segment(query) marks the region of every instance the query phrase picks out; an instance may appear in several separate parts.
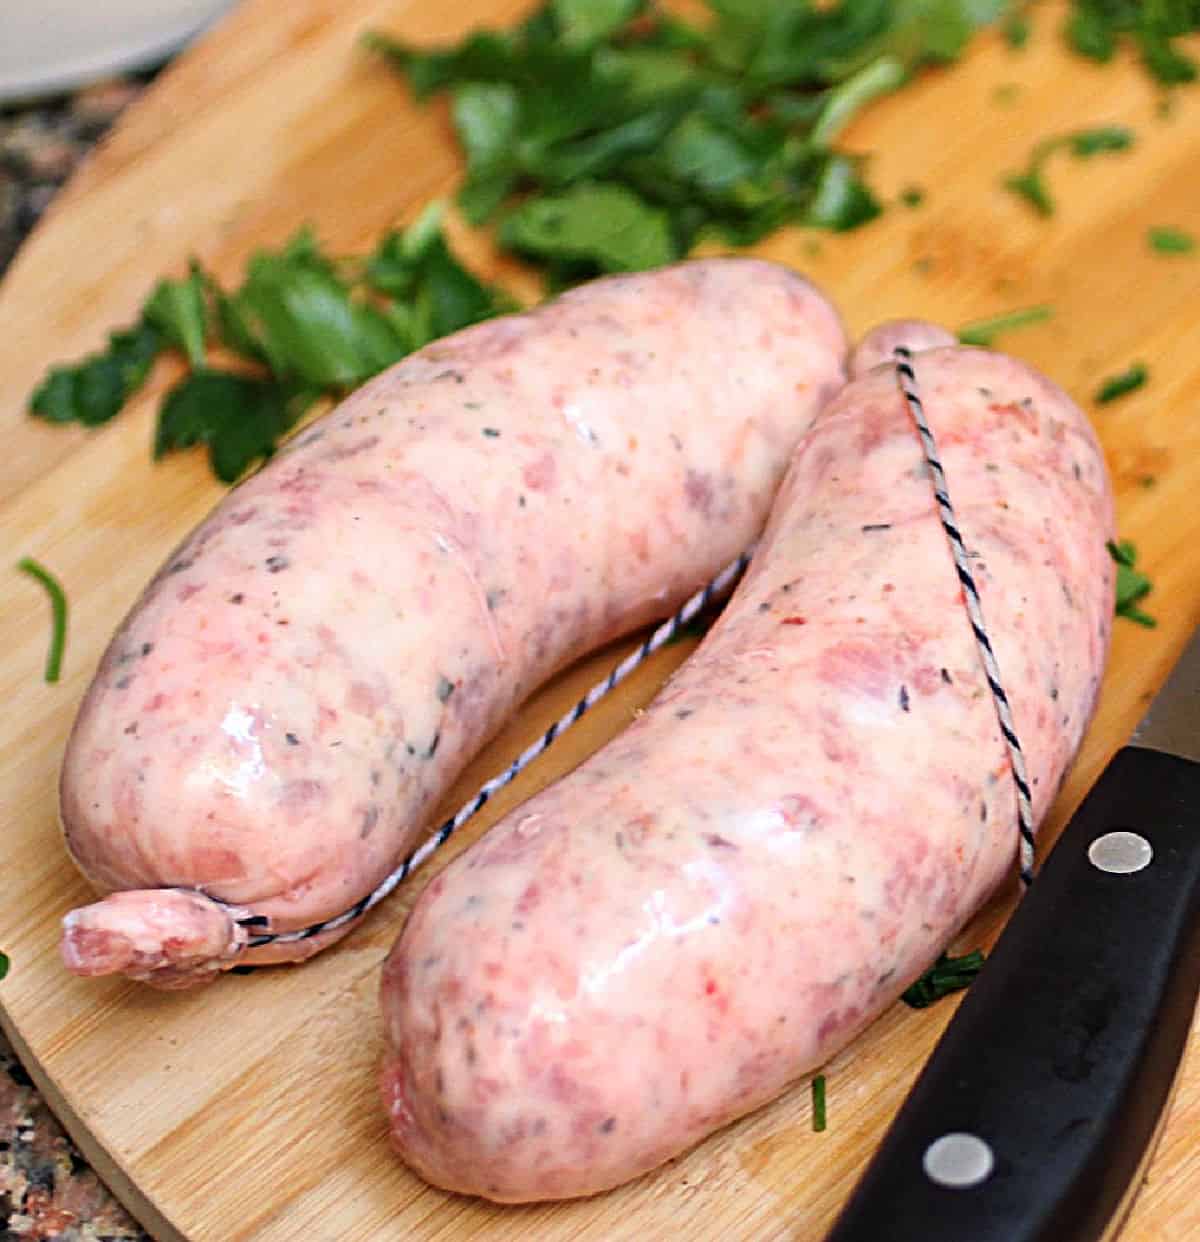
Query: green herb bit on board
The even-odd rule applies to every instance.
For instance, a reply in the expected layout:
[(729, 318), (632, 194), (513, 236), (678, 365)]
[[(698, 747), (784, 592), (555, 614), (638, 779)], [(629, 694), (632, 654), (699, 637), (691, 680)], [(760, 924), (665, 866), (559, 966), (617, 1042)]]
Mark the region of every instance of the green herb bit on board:
[(8, 974), (10, 966), (10, 958), (6, 953), (0, 952), (0, 980), (3, 980)]
[(1153, 227), (1148, 232), (1148, 242), (1152, 250), (1159, 253), (1176, 255), (1194, 253), (1198, 243), (1193, 235), (1182, 230), (1168, 227)]
[(1045, 322), (1053, 317), (1053, 309), (1046, 304), (1004, 313), (965, 325), (957, 334), (961, 344), (991, 349), (997, 337), (1007, 332)]
[(1148, 378), (1148, 370), (1144, 363), (1137, 362), (1122, 372), (1107, 378), (1100, 384), (1094, 396), (1094, 401), (1098, 404), (1106, 404), (1134, 391), (1144, 386)]
[(1128, 619), (1148, 628), (1156, 627), (1156, 619), (1142, 611), (1138, 606), (1139, 602), (1152, 591), (1152, 583), (1148, 577), (1136, 569), (1137, 552), (1134, 544), (1129, 541), (1114, 542), (1109, 541), (1106, 546), (1117, 566), (1115, 590), (1115, 616)]
[(826, 1078), (824, 1074), (815, 1075), (811, 1082), (812, 1104), (812, 1125), (813, 1131), (818, 1133), (826, 1131), (827, 1126), (826, 1089)]
[(17, 565), (18, 570), (39, 582), (46, 592), (51, 605), (52, 615), (52, 632), (44, 672), (44, 680), (48, 683), (56, 683), (59, 679), (66, 640), (68, 607), (65, 592), (56, 578), (43, 566), (32, 558), (21, 558)]
[(928, 970), (902, 993), (901, 999), (912, 1008), (925, 1008), (953, 992), (967, 988), (982, 968), (985, 960), (982, 951), (976, 950), (961, 956), (953, 956), (943, 953)]
[(1130, 148), (1134, 141), (1133, 131), (1117, 124), (1080, 130), (1070, 134), (1046, 139), (1036, 144), (1026, 169), (1022, 172), (1006, 176), (1002, 183), (1004, 187), (1024, 198), (1043, 216), (1051, 216), (1055, 210), (1055, 202), (1045, 181), (1044, 171), (1046, 163), (1051, 156), (1061, 150), (1069, 150), (1076, 158), (1089, 158), (1098, 154), (1116, 153)]

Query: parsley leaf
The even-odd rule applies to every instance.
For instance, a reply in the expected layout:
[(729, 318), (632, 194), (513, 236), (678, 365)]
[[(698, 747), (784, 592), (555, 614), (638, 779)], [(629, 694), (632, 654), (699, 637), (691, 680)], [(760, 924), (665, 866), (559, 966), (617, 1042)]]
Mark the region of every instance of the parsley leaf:
[(376, 31), (368, 31), (362, 36), (365, 48), (382, 56), (398, 71), (404, 75), (417, 98), (424, 99), (458, 81), (496, 80), (510, 61), (517, 37), (506, 33), (480, 31), (470, 35), (458, 47), (445, 51), (425, 52)]
[(1156, 627), (1157, 620), (1143, 611), (1136, 605), (1152, 591), (1152, 582), (1147, 576), (1136, 569), (1137, 552), (1134, 544), (1129, 541), (1114, 542), (1110, 541), (1105, 545), (1117, 566), (1114, 609), (1116, 617), (1124, 617), (1148, 628)]
[(208, 317), (205, 278), (197, 262), (192, 259), (188, 277), (181, 280), (161, 279), (143, 308), (144, 319), (159, 329), (167, 342), (183, 350), (192, 367), (202, 367), (205, 362), (205, 339)]
[(560, 283), (600, 272), (630, 271), (662, 265), (681, 257), (668, 214), (649, 205), (635, 193), (619, 185), (607, 183), (582, 183), (558, 195), (533, 198), (514, 209), (501, 223), (500, 243), (521, 254), (535, 257), (548, 265), (552, 280)]
[(520, 172), (514, 154), (519, 132), (519, 99), (517, 89), (510, 83), (468, 82), (455, 89), (452, 106), (453, 120), (466, 154), (467, 168), (466, 181), (459, 195), (459, 202), (469, 222), (479, 223), (489, 218), (514, 186)]
[(201, 443), (208, 445), (212, 471), (222, 482), (233, 483), (254, 462), (271, 456), (279, 440), (317, 396), (313, 390), (289, 389), (270, 380), (223, 371), (203, 370), (184, 378), (167, 394), (159, 414), (154, 445), (155, 459), (170, 451)]
[(1004, 187), (1023, 197), (1044, 217), (1054, 213), (1055, 204), (1044, 179), (1044, 168), (1047, 161), (1053, 154), (1061, 150), (1068, 150), (1078, 158), (1087, 158), (1097, 154), (1124, 151), (1133, 145), (1134, 137), (1133, 132), (1123, 126), (1109, 125), (1080, 130), (1067, 135), (1046, 139), (1037, 144), (1024, 171), (1006, 176), (1002, 183)]
[(562, 41), (568, 46), (590, 46), (612, 34), (645, 8), (645, 0), (552, 0), (552, 8)]
[(386, 309), (387, 317), (403, 338), (406, 352), (417, 349), (431, 341), (492, 316), (518, 308), (511, 298), (494, 288), (486, 285), (460, 264), (450, 250), (441, 231), (443, 204), (434, 202), (407, 231), (392, 231), (383, 237), (366, 265), (365, 280), (374, 289), (397, 300)]
[(1094, 399), (1097, 404), (1106, 404), (1142, 387), (1148, 379), (1148, 368), (1139, 362), (1133, 364), (1123, 372), (1105, 379), (1095, 393)]
[(1165, 227), (1156, 227), (1148, 230), (1148, 241), (1151, 249), (1164, 254), (1190, 254), (1196, 249), (1197, 243), (1194, 236), (1181, 230)]
[(349, 389), (407, 353), (404, 342), (386, 316), (371, 304), (352, 295), (352, 291), (305, 231), (277, 253), (261, 251), (251, 258), (245, 283), (231, 298), (231, 310), (276, 377), (286, 381), (298, 381), (322, 387)]
[(953, 992), (967, 988), (981, 969), (985, 960), (982, 951), (976, 950), (958, 957), (943, 953), (928, 970), (902, 993), (901, 999), (912, 1008), (925, 1008)]
[(154, 361), (167, 344), (160, 329), (143, 318), (138, 324), (110, 333), (108, 348), (73, 365), (54, 367), (30, 397), (31, 413), (48, 421), (62, 423), (76, 421), (88, 426), (100, 425), (115, 416), (130, 397), (145, 384)]

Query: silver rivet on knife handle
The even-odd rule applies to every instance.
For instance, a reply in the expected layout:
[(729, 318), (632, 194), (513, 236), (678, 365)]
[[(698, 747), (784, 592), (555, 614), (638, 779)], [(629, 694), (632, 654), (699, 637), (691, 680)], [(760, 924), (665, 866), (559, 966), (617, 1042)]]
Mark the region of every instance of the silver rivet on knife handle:
[(995, 1163), (991, 1147), (985, 1140), (973, 1134), (964, 1132), (950, 1132), (933, 1141), (923, 1155), (923, 1167), (926, 1174), (935, 1184), (952, 1189), (968, 1189), (984, 1182), (992, 1173)]
[(1149, 865), (1153, 857), (1153, 848), (1146, 838), (1134, 832), (1120, 830), (1109, 832), (1095, 839), (1088, 848), (1088, 860), (1099, 870), (1110, 874), (1123, 875), (1139, 872)]

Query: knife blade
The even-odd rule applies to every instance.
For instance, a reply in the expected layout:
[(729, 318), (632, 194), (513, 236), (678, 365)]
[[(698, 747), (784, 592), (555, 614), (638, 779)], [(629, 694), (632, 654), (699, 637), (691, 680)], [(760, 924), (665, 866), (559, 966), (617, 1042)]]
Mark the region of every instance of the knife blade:
[(1200, 992), (1200, 633), (1198, 629), (1128, 745), (1117, 753), (1066, 828), (1007, 925), (825, 1240), (831, 1242), (1095, 1242), (1121, 1223), (1171, 1090)]

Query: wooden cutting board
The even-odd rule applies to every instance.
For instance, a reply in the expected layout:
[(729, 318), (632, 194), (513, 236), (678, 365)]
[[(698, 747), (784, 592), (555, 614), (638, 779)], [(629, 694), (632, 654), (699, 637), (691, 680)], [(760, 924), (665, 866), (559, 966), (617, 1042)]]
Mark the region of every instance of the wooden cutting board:
[[(372, 25), (430, 41), (510, 19), (522, 6), (509, 0), (310, 0), (290, 5), (248, 0), (214, 34), (172, 68), (126, 118), (53, 209), (0, 286), (0, 547), (5, 565), (32, 554), (63, 578), (73, 607), (64, 681), (52, 687), (40, 681), (48, 629), (44, 598), (29, 581), (9, 574), (0, 630), (0, 799), (5, 837), (0, 889), (0, 943), (14, 963), (0, 990), (4, 1027), (40, 1086), (97, 1169), (158, 1238), (214, 1242), (406, 1238), (820, 1238), (953, 1009), (953, 1001), (919, 1013), (898, 1005), (828, 1067), (829, 1131), (812, 1133), (807, 1083), (634, 1185), (582, 1202), (502, 1209), (426, 1188), (390, 1155), (373, 1079), (381, 1047), (375, 1000), (380, 962), (435, 863), (345, 941), (306, 966), (225, 978), (210, 989), (171, 996), (119, 981), (80, 982), (57, 965), (58, 919), (90, 895), (58, 842), (55, 776), (72, 714), (111, 630), (167, 550), (222, 494), (197, 454), (151, 465), (149, 448), (155, 399), (172, 377), (166, 366), (132, 410), (98, 433), (48, 427), (24, 417), (25, 398), (46, 366), (96, 347), (109, 328), (130, 320), (157, 275), (180, 272), (192, 252), (230, 280), (254, 246), (279, 242), (306, 220), (338, 251), (363, 251), (378, 232), (453, 187), (459, 166), (443, 106), (415, 108), (394, 76), (356, 49), (358, 33)], [(1156, 631), (1119, 622), (1099, 712), (1043, 840), (1049, 840), (1128, 732), (1200, 615), (1200, 258), (1160, 256), (1147, 247), (1147, 227), (1167, 224), (1200, 234), (1200, 87), (1181, 93), (1162, 117), (1158, 93), (1131, 61), (1101, 69), (1066, 55), (1053, 35), (1062, 9), (1038, 7), (1036, 38), (1022, 53), (984, 36), (961, 65), (929, 75), (855, 124), (846, 145), (872, 154), (870, 179), (891, 199), (915, 183), (927, 199), (845, 237), (780, 234), (758, 250), (808, 272), (837, 300), (856, 334), (887, 315), (920, 315), (950, 323), (1047, 301), (1056, 318), (1004, 342), (1088, 403), (1100, 377), (1143, 359), (1152, 373), (1146, 389), (1094, 413), (1118, 489), (1120, 525), (1155, 578)], [(1200, 1057), (1192, 1047), (1167, 1127), (1124, 1236), (1138, 1240), (1200, 1237)], [(996, 185), (1043, 136), (1118, 120), (1137, 129), (1137, 148), (1125, 156), (1053, 163), (1059, 213), (1043, 221)], [(497, 801), (442, 859), (626, 723), (687, 647), (666, 653)], [(536, 733), (612, 659), (612, 652), (567, 675), (535, 701), (459, 782), (450, 807)], [(987, 943), (1010, 910), (1011, 892), (977, 918), (959, 944)], [(485, 270), (509, 275), (477, 241), (467, 251)]]

